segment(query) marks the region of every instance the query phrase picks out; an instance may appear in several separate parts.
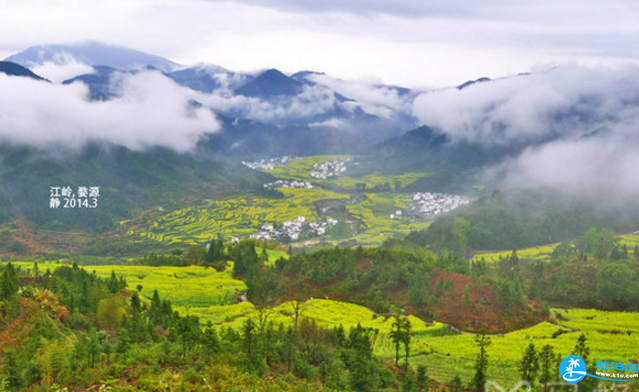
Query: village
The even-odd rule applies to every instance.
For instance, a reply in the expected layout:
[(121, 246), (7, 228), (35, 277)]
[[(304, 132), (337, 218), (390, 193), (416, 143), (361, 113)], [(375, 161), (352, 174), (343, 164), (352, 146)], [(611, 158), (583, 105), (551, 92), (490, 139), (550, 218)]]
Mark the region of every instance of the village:
[(329, 161), (319, 164), (313, 164), (313, 170), (310, 174), (311, 177), (319, 179), (325, 179), (338, 176), (343, 174), (347, 170), (346, 164), (352, 161), (352, 158), (348, 157), (350, 158), (346, 158)]
[(450, 194), (426, 192), (420, 192), (414, 194), (412, 197), (412, 204), (409, 210), (411, 216), (423, 219), (429, 219), (437, 215), (451, 211), (459, 207), (470, 203), (471, 200), (462, 196)]
[(307, 221), (305, 216), (301, 216), (291, 221), (285, 221), (281, 226), (277, 226), (270, 224), (263, 224), (258, 232), (251, 237), (260, 240), (269, 240), (286, 238), (287, 237), (294, 241), (300, 239), (301, 236), (311, 237), (324, 235), (328, 229), (338, 223), (338, 221), (329, 217), (324, 221)]
[(242, 161), (242, 164), (251, 169), (256, 170), (264, 171), (265, 170), (273, 170), (277, 166), (282, 165), (286, 165), (296, 160), (300, 160), (305, 158), (297, 157), (285, 156), (281, 157), (266, 159), (262, 159), (258, 161), (252, 161), (254, 162), (246, 161)]
[(264, 184), (262, 185), (266, 188), (297, 188), (310, 189), (317, 188), (313, 184), (307, 181), (283, 180), (277, 180), (277, 181)]

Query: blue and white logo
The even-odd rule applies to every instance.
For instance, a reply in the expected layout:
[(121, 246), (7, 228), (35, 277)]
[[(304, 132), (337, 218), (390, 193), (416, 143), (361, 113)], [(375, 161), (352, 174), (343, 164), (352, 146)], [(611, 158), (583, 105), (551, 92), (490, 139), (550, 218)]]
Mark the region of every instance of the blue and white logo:
[(559, 372), (562, 378), (567, 382), (573, 384), (578, 382), (582, 380), (586, 376), (587, 372), (586, 364), (584, 360), (579, 357), (575, 355), (570, 355), (564, 359), (561, 363), (559, 367)]

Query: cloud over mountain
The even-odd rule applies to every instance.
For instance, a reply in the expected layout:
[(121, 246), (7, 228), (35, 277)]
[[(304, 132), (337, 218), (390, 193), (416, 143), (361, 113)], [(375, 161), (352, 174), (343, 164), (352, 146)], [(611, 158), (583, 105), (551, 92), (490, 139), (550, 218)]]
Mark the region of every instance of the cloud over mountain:
[(527, 146), (522, 154), (491, 171), (509, 185), (541, 185), (579, 192), (610, 192), (622, 195), (639, 194), (639, 176), (634, 169), (639, 163), (639, 69), (633, 66), (618, 68), (587, 68), (575, 66), (564, 66), (525, 75), (474, 85), (462, 90), (447, 90), (425, 94), (417, 98), (414, 105), (414, 113), (425, 124), (436, 127), (448, 133), (453, 141), (508, 146)]
[(142, 149), (153, 146), (161, 146), (183, 151), (193, 148), (202, 134), (219, 131), (219, 125), (214, 116), (209, 110), (190, 105), (191, 96), (188, 90), (178, 85), (158, 72), (145, 71), (135, 74), (119, 74), (112, 82), (116, 88), (117, 97), (109, 101), (89, 101), (87, 87), (81, 83), (62, 85), (40, 82), (27, 79), (0, 75), (0, 126), (0, 141), (30, 145), (42, 148), (58, 147), (77, 148), (89, 141), (106, 141), (136, 149)]

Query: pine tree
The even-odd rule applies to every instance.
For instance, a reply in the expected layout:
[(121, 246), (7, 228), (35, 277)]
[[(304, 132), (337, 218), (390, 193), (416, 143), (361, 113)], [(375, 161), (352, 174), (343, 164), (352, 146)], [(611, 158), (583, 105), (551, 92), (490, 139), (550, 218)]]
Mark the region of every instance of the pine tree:
[(578, 357), (582, 358), (587, 364), (590, 351), (589, 347), (586, 344), (586, 340), (587, 342), (586, 336), (582, 333), (581, 333), (573, 350), (573, 355), (580, 356)]
[(395, 351), (395, 366), (398, 366), (399, 360), (399, 353), (402, 340), (402, 332), (401, 325), (402, 325), (399, 314), (395, 315), (395, 320), (392, 326), (391, 331), (389, 335), (394, 345)]
[(425, 366), (421, 365), (420, 364), (417, 368), (416, 383), (417, 388), (419, 392), (424, 392), (428, 391), (428, 383), (427, 370)]
[(404, 344), (405, 356), (405, 372), (408, 372), (409, 366), (410, 345), (411, 335), (411, 324), (407, 316), (403, 319), (403, 326), (402, 343)]
[(204, 330), (203, 337), (203, 343), (206, 351), (210, 354), (214, 353), (219, 352), (220, 346), (220, 342), (216, 331), (211, 322), (209, 322)]
[(523, 357), (519, 365), (518, 369), (523, 380), (528, 382), (532, 385), (534, 384), (539, 366), (538, 356), (535, 349), (534, 343), (531, 342), (527, 347), (524, 352)]
[(491, 343), (490, 338), (484, 334), (475, 336), (475, 343), (478, 347), (479, 351), (478, 350), (477, 358), (475, 364), (475, 373), (473, 378), (472, 385), (477, 392), (483, 391), (486, 381), (487, 376), (488, 360), (488, 355), (486, 349)]
[(4, 370), (5, 380), (9, 391), (19, 391), (22, 386), (23, 382), (21, 375), (21, 369), (19, 365), (14, 351), (10, 350), (6, 353), (5, 360)]
[(459, 392), (463, 390), (464, 389), (464, 385), (462, 380), (459, 374), (455, 374), (455, 376), (449, 381), (447, 386), (450, 391), (451, 392)]
[(250, 359), (252, 356), (255, 342), (255, 324), (251, 318), (247, 318), (243, 325), (242, 332), (242, 337), (244, 341), (244, 345), (247, 351), (247, 355)]
[(7, 299), (13, 298), (18, 291), (20, 286), (20, 282), (18, 278), (17, 273), (13, 265), (9, 262), (5, 267), (3, 271), (2, 276), (0, 279), (0, 298)]
[(555, 356), (554, 352), (553, 347), (549, 345), (545, 345), (539, 353), (539, 362), (540, 366), (539, 381), (544, 387), (544, 392), (547, 392), (548, 383), (552, 380), (554, 374), (555, 368)]

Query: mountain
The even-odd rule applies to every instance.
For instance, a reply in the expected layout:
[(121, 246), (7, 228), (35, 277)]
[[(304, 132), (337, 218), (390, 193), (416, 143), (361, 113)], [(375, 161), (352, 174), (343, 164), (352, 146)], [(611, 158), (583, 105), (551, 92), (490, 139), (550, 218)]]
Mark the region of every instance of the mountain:
[(487, 77), (482, 77), (475, 80), (470, 80), (464, 83), (457, 86), (456, 88), (459, 90), (466, 88), (478, 83), (488, 82), (493, 80)]
[[(0, 223), (14, 217), (24, 217), (43, 228), (69, 230), (76, 229), (98, 231), (106, 227), (111, 227), (115, 220), (129, 216), (142, 208), (147, 209), (151, 206), (173, 207), (188, 202), (218, 195), (234, 193), (249, 189), (255, 192), (264, 192), (263, 183), (271, 178), (263, 173), (252, 171), (240, 165), (226, 165), (221, 159), (213, 160), (177, 153), (168, 149), (156, 148), (145, 151), (134, 151), (124, 147), (95, 142), (68, 156), (63, 156), (27, 147), (0, 144)], [(97, 186), (101, 188), (98, 208), (52, 209), (49, 204), (50, 190), (52, 186), (62, 187)]]
[(215, 65), (199, 65), (199, 66), (187, 68), (172, 72), (167, 73), (166, 75), (179, 84), (194, 90), (206, 93), (210, 93), (217, 89), (229, 90), (233, 90), (248, 82), (253, 79), (252, 75), (237, 73)]
[(47, 80), (34, 73), (28, 69), (16, 63), (8, 61), (0, 61), (0, 72), (10, 76), (17, 76), (31, 78), (33, 79), (46, 81)]
[(278, 96), (293, 96), (302, 92), (303, 88), (303, 83), (285, 75), (277, 69), (269, 69), (254, 79), (235, 90), (235, 94), (266, 99)]
[(167, 72), (175, 70), (179, 65), (167, 59), (135, 50), (96, 42), (87, 42), (73, 45), (47, 45), (31, 47), (6, 59), (6, 61), (14, 62), (29, 68), (48, 62), (63, 64), (74, 61), (94, 66), (100, 65), (125, 70), (137, 70), (146, 67), (152, 67)]
[(74, 78), (63, 81), (65, 85), (74, 83), (79, 81), (85, 83), (89, 88), (91, 100), (107, 100), (115, 97), (115, 95), (111, 88), (110, 83), (111, 76), (115, 73), (120, 71), (114, 68), (105, 66), (94, 66), (95, 73), (89, 74), (85, 74), (74, 77)]
[(478, 143), (458, 142), (453, 143), (448, 135), (440, 130), (425, 126), (421, 126), (405, 133), (400, 136), (391, 138), (375, 146), (364, 159), (362, 164), (373, 168), (385, 174), (399, 174), (409, 172), (426, 172), (430, 175), (416, 181), (405, 188), (406, 191), (422, 191), (426, 189), (451, 192), (471, 192), (470, 186), (476, 183), (475, 176), (484, 168), (502, 161), (507, 157), (515, 155), (521, 152), (521, 148), (510, 146), (503, 146), (483, 145)]

